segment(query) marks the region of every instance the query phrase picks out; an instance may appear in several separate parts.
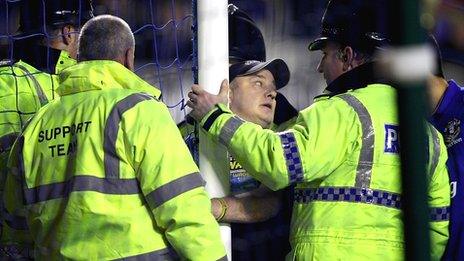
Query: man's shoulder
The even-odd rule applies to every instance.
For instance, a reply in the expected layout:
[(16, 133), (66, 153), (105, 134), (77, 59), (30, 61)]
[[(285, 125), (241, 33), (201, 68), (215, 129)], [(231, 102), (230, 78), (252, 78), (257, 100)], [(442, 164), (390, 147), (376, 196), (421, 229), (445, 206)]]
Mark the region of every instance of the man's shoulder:
[(381, 83), (376, 83), (374, 84), (370, 84), (366, 87), (353, 90), (335, 96), (340, 102), (332, 104), (332, 106), (350, 107), (356, 111), (360, 111), (367, 110), (370, 114), (376, 111), (380, 108), (384, 110), (396, 111), (396, 107), (397, 93), (396, 89), (390, 85)]
[(0, 63), (0, 78), (5, 79), (9, 78), (13, 78), (19, 81), (30, 81), (32, 77), (32, 79), (40, 84), (52, 84), (48, 81), (55, 80), (56, 75), (52, 75), (48, 73), (41, 71), (37, 69), (31, 65), (21, 60), (17, 61), (7, 60), (2, 60)]
[(26, 73), (39, 73), (49, 75), (48, 73), (41, 71), (36, 68), (28, 63), (22, 60), (17, 60), (12, 66), (17, 68), (25, 72)]
[(431, 116), (431, 121), (435, 127), (442, 132), (447, 126), (444, 125), (459, 125), (455, 122), (459, 121), (464, 120), (464, 104), (463, 100), (464, 96), (464, 89), (457, 84), (457, 83), (453, 81), (449, 81), (448, 86), (443, 94), (443, 95), (434, 112)]
[[(126, 104), (126, 106), (132, 104), (136, 104), (143, 101), (151, 101), (155, 104), (160, 105), (165, 105), (161, 101), (151, 94), (141, 91), (131, 89), (109, 88), (111, 89), (106, 89), (93, 91), (88, 93), (89, 95), (93, 95), (101, 97), (101, 99), (105, 99), (111, 101), (111, 103), (121, 103), (121, 105)], [(87, 92), (82, 92), (85, 93)]]
[(386, 83), (382, 83), (378, 82), (380, 83), (372, 83), (362, 88), (355, 89), (351, 91), (347, 92), (347, 94), (350, 94), (354, 96), (359, 97), (359, 99), (367, 98), (368, 99), (372, 99), (380, 97), (384, 97), (387, 99), (396, 97), (397, 93), (396, 86)]
[(348, 113), (351, 111), (347, 108), (351, 107), (347, 100), (352, 99), (353, 96), (355, 99), (359, 99), (357, 94), (353, 92), (347, 92), (332, 96), (330, 95), (326, 95), (318, 96), (312, 105), (300, 111), (300, 114), (307, 115), (305, 114), (310, 114), (315, 112), (319, 112), (323, 114), (338, 113)]

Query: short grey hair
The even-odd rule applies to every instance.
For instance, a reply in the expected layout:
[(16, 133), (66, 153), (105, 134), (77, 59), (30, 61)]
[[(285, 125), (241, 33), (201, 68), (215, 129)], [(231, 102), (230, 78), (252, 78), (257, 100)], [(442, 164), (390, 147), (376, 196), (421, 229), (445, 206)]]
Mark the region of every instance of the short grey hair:
[(135, 48), (135, 40), (132, 32), (128, 24), (122, 19), (118, 17), (110, 15), (101, 15), (93, 18), (86, 22), (81, 31), (78, 42), (78, 61), (95, 60), (115, 60), (122, 55), (130, 48)]

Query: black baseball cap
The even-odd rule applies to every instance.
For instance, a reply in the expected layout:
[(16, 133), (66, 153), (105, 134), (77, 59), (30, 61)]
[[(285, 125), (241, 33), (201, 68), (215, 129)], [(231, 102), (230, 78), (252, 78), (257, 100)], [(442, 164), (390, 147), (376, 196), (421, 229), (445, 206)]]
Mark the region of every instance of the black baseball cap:
[(245, 76), (253, 74), (265, 69), (269, 70), (272, 74), (274, 78), (277, 90), (287, 85), (289, 81), (290, 77), (290, 72), (288, 67), (286, 63), (281, 59), (274, 59), (269, 61), (265, 62), (254, 60), (250, 60), (233, 64), (229, 68), (229, 82), (233, 81), (236, 77), (241, 76)]

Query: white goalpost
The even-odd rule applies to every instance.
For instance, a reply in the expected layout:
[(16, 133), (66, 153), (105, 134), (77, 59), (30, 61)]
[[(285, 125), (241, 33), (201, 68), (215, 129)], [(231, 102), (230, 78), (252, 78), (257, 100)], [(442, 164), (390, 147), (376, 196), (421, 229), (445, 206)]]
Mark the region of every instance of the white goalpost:
[[(215, 94), (219, 92), (220, 85), (223, 79), (228, 78), (228, 23), (227, 0), (197, 0), (198, 64), (198, 79), (199, 85), (209, 92)], [(206, 188), (211, 197), (222, 197), (228, 195), (230, 189), (229, 180), (229, 161), (227, 152), (225, 147), (218, 143), (212, 141), (206, 137), (204, 132), (200, 130), (199, 159), (200, 171), (206, 182)], [(222, 239), (227, 251), (228, 259), (232, 261), (231, 250), (231, 229), (229, 224), (221, 223), (220, 226)]]

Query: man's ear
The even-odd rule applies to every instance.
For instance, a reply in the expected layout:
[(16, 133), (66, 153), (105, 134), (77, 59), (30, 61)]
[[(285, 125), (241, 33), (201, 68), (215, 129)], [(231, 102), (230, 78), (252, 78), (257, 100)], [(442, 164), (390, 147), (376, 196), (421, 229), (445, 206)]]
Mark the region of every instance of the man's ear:
[(127, 49), (125, 53), (124, 62), (124, 66), (129, 69), (129, 70), (134, 71), (134, 66), (135, 50), (132, 46), (131, 48)]
[(354, 55), (354, 51), (350, 46), (346, 46), (342, 51), (341, 59), (343, 63), (343, 70), (346, 71), (352, 68), (353, 68), (352, 61), (353, 63)]
[(74, 27), (70, 25), (66, 25), (61, 28), (61, 32), (62, 42), (67, 46), (73, 43), (77, 40), (78, 34)]
[(235, 83), (236, 85), (235, 79), (231, 82), (229, 82), (229, 92), (228, 90), (229, 105), (230, 107), (230, 105), (233, 101), (234, 97)]

